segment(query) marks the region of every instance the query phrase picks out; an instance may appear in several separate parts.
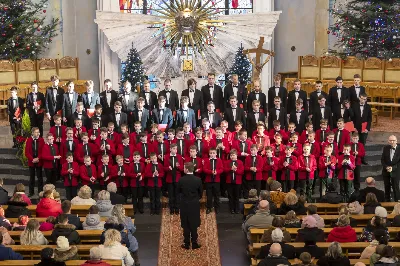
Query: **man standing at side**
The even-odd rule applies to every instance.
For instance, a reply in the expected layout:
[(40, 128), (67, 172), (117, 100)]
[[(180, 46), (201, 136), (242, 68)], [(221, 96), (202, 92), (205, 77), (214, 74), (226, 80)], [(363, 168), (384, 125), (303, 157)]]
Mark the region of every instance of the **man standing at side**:
[(400, 188), (399, 190), (400, 182), (399, 184), (400, 178), (400, 149), (397, 148), (397, 139), (395, 135), (391, 135), (388, 140), (389, 145), (385, 146), (382, 153), (381, 162), (383, 167), (382, 172), (384, 182), (385, 196), (385, 201), (389, 202), (391, 193), (391, 187), (393, 187), (394, 201), (397, 202), (400, 198)]
[(196, 249), (201, 248), (197, 241), (198, 236), (197, 232), (197, 228), (199, 227), (201, 222), (200, 217), (200, 204), (199, 200), (201, 199), (203, 193), (202, 188), (202, 183), (200, 178), (193, 175), (194, 169), (194, 164), (190, 162), (184, 163), (184, 172), (186, 175), (182, 177), (179, 181), (178, 186), (179, 193), (181, 194), (180, 211), (181, 227), (183, 228), (184, 240), (184, 244), (182, 244), (182, 248), (189, 249), (190, 247), (190, 241), (192, 244), (192, 249)]

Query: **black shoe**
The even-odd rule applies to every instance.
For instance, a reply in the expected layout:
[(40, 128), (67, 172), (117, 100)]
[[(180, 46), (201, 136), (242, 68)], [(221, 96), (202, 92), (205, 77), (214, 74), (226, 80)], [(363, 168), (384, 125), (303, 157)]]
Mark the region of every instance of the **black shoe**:
[(362, 164), (365, 165), (369, 165), (367, 161), (364, 159), (362, 159)]
[(217, 215), (219, 211), (219, 209), (215, 208), (214, 208), (214, 211)]
[(231, 214), (234, 214), (236, 212), (233, 210), (231, 210)]
[(240, 212), (239, 211), (235, 211), (235, 214), (239, 214)]
[(178, 215), (179, 215), (179, 209), (177, 209), (176, 211), (175, 209), (175, 214)]
[(206, 211), (206, 215), (207, 214), (211, 213), (211, 209), (207, 209)]
[(192, 243), (192, 249), (195, 250), (193, 249), (198, 249), (202, 246), (197, 243)]
[(174, 210), (170, 210), (170, 215), (173, 215), (174, 214)]
[(190, 245), (182, 244), (181, 247), (188, 250), (189, 248), (190, 250)]

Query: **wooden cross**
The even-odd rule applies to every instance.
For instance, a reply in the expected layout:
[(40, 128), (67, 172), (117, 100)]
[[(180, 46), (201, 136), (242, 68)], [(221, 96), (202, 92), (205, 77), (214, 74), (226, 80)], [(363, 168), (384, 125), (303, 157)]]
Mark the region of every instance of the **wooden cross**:
[[(263, 48), (264, 41), (264, 37), (260, 37), (260, 39), (257, 47), (245, 50), (243, 53), (247, 55), (250, 61), (253, 66), (253, 80), (255, 79), (259, 79), (263, 67), (270, 59), (270, 57), (275, 55), (275, 53), (269, 50)], [(265, 61), (261, 64), (261, 58), (263, 54), (265, 54), (269, 55)], [(250, 55), (251, 53), (255, 53), (255, 62), (251, 59)]]

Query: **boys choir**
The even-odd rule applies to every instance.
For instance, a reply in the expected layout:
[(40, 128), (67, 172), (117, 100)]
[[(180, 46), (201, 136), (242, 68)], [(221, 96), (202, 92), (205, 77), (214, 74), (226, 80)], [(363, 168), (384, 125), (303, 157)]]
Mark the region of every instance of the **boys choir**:
[[(41, 168), (45, 168), (46, 183), (55, 183), (60, 174), (63, 179), (69, 200), (76, 196), (78, 187), (86, 184), (94, 188), (103, 188), (110, 182), (116, 182), (120, 194), (132, 197), (135, 212), (143, 213), (143, 197), (149, 193), (151, 201), (151, 214), (160, 214), (160, 197), (168, 192), (170, 213), (179, 214), (178, 182), (183, 173), (184, 162), (194, 162), (195, 174), (204, 180), (207, 197), (207, 214), (213, 209), (218, 213), (220, 193), (228, 192), (229, 208), (232, 213), (239, 213), (239, 197), (247, 198), (249, 189), (255, 188), (258, 192), (267, 187), (266, 182), (269, 178), (282, 182), (284, 192), (294, 188), (303, 191), (310, 200), (316, 181), (320, 180), (320, 196), (324, 193), (327, 184), (338, 178), (343, 199), (348, 198), (353, 182), (355, 190), (360, 188), (360, 169), (365, 153), (364, 147), (371, 124), (371, 112), (364, 89), (359, 85), (360, 75), (354, 75), (354, 86), (345, 89), (341, 76), (336, 79), (337, 85), (327, 94), (321, 91), (322, 83), (317, 81), (309, 102), (299, 80), (294, 81), (295, 90), (289, 92), (282, 86), (279, 74), (274, 77), (275, 86), (268, 89), (268, 106), (258, 80), (253, 82), (254, 90), (247, 95), (247, 90), (238, 83), (237, 76), (233, 75), (233, 83), (226, 86), (223, 97), (221, 87), (215, 84), (215, 74), (208, 74), (208, 85), (196, 91), (196, 80), (188, 80), (188, 89), (183, 92), (180, 101), (169, 79), (165, 80), (165, 89), (157, 96), (151, 91), (149, 82), (144, 82), (144, 90), (139, 94), (131, 90), (131, 84), (126, 81), (124, 91), (119, 95), (112, 89), (110, 79), (104, 82), (104, 91), (99, 94), (93, 91), (93, 81), (86, 81), (87, 92), (81, 95), (75, 92), (73, 81), (68, 81), (66, 93), (59, 85), (59, 77), (51, 76), (53, 86), (48, 88), (45, 96), (38, 92), (37, 83), (32, 83), (32, 92), (28, 95), (26, 104), (32, 123), (32, 137), (27, 140), (25, 149), (30, 171), (30, 196), (34, 193), (33, 187), (37, 176), (39, 192), (43, 185)], [(19, 126), (24, 107), (23, 100), (17, 96), (17, 89), (12, 87), (8, 107), (12, 132)], [(42, 138), (44, 114), (51, 122), (50, 131)], [(350, 133), (345, 127), (347, 121), (352, 121), (356, 130)]]

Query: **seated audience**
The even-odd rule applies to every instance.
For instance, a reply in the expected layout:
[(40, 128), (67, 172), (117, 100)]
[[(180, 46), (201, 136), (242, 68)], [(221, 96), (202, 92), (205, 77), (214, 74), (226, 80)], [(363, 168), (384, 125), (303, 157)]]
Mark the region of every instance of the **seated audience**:
[(366, 187), (364, 189), (360, 189), (359, 192), (358, 201), (362, 203), (366, 202), (366, 197), (368, 193), (372, 193), (375, 194), (376, 198), (377, 198), (378, 202), (385, 202), (385, 195), (384, 191), (377, 189), (376, 186), (375, 179), (372, 177), (367, 177), (365, 183), (366, 183)]
[(316, 245), (316, 236), (312, 235), (307, 235), (305, 236), (304, 237), (304, 243), (305, 243), (304, 247), (297, 249), (296, 256), (299, 257), (302, 253), (306, 252), (310, 254), (313, 258), (318, 259), (324, 256), (324, 250)]
[(386, 244), (379, 244), (376, 249), (375, 253), (372, 254), (370, 258), (370, 266), (374, 266), (377, 261), (381, 258), (381, 253), (382, 255), (383, 250), (386, 246)]
[(51, 248), (45, 248), (41, 250), (41, 263), (40, 261), (37, 265), (36, 263), (35, 266), (64, 266), (66, 265), (65, 262), (59, 262), (54, 260), (54, 250)]
[[(277, 208), (275, 204), (271, 199), (270, 196), (270, 192), (266, 190), (262, 190), (261, 192), (260, 190), (259, 201), (257, 202), (254, 204), (252, 206), (249, 210), (247, 214), (247, 216), (252, 215), (254, 215), (258, 209), (258, 202), (262, 200), (266, 200), (269, 202), (270, 210), (270, 214), (277, 214)], [(244, 216), (244, 219), (246, 219), (246, 216)]]
[(49, 183), (50, 184), (46, 184), (43, 186), (43, 190), (40, 192), (39, 193), (39, 199), (43, 198), (44, 192), (49, 190), (54, 192), (55, 191), (55, 187), (54, 185)]
[(258, 266), (271, 266), (286, 265), (290, 266), (291, 264), (286, 257), (283, 256), (282, 253), (281, 245), (278, 243), (273, 243), (270, 247), (268, 256), (267, 256), (259, 262)]
[(3, 227), (7, 229), (8, 230), (12, 229), (11, 228), (11, 224), (9, 220), (5, 217), (5, 210), (0, 205), (0, 228)]
[(0, 235), (0, 261), (7, 260), (23, 260), (23, 256), (20, 254), (13, 251), (12, 248), (6, 247), (3, 243), (3, 237), (1, 233)]
[(125, 204), (126, 200), (124, 196), (120, 194), (117, 193), (117, 187), (115, 183), (114, 182), (110, 182), (107, 186), (107, 190), (110, 194), (110, 198), (111, 202), (112, 205), (119, 204)]
[(247, 204), (251, 204), (253, 205), (258, 204), (259, 200), (258, 196), (257, 195), (257, 190), (255, 189), (250, 189), (248, 193), (248, 198), (245, 198), (244, 203)]
[(339, 243), (337, 242), (332, 242), (328, 248), (326, 254), (318, 260), (317, 265), (320, 266), (338, 266), (336, 265), (345, 266), (350, 266), (350, 260), (342, 253), (342, 249)]
[(381, 235), (385, 236), (388, 241), (390, 238), (388, 229), (383, 218), (376, 216), (371, 219), (371, 220), (363, 230), (360, 237), (359, 236), (359, 241), (364, 242), (370, 242), (375, 239), (379, 241), (384, 241), (376, 236), (377, 235)]
[(400, 227), (400, 203), (397, 203), (394, 207), (394, 208), (391, 214), (396, 216), (393, 219), (393, 221), (391, 225), (393, 227)]
[(25, 229), (21, 234), (20, 239), (21, 245), (46, 245), (48, 244), (48, 240), (47, 240), (39, 229), (40, 226), (38, 220), (34, 219), (30, 219)]
[[(317, 223), (317, 227), (319, 228), (323, 228), (325, 227), (324, 220), (322, 217), (317, 214), (317, 206), (312, 204), (307, 206), (307, 216), (313, 216)], [(303, 228), (305, 227), (303, 222), (301, 227)]]
[(271, 177), (267, 179), (267, 186), (269, 186), (270, 192), (271, 201), (275, 203), (277, 205), (283, 203), (285, 197), (287, 193), (282, 192), (282, 187), (281, 183), (275, 180)]
[(36, 217), (45, 217), (52, 216), (57, 217), (58, 215), (62, 213), (61, 206), (61, 204), (57, 202), (54, 198), (53, 192), (52, 190), (48, 190), (43, 193), (43, 197), (37, 205), (36, 212)]
[(103, 261), (102, 261), (100, 248), (98, 247), (92, 247), (90, 250), (90, 260), (86, 261), (83, 265), (82, 263), (81, 266), (111, 266), (110, 264)]
[(323, 203), (337, 204), (341, 202), (342, 200), (342, 196), (336, 191), (336, 187), (335, 183), (331, 182), (333, 183), (328, 183), (327, 186), (325, 195), (323, 196), (322, 197), (320, 202)]
[(134, 234), (136, 230), (136, 227), (132, 221), (133, 220), (129, 217), (125, 215), (125, 210), (122, 204), (118, 204), (116, 205), (115, 205), (112, 211), (112, 216), (115, 216), (118, 220), (119, 224), (123, 224), (124, 225), (124, 229), (131, 233), (132, 234)]
[(377, 216), (381, 218), (383, 220), (387, 227), (390, 227), (391, 226), (391, 222), (387, 219), (387, 211), (384, 207), (380, 206), (379, 206), (375, 208), (375, 216)]
[(54, 216), (50, 216), (46, 218), (46, 221), (41, 223), (39, 229), (41, 231), (51, 231), (53, 230), (55, 225), (57, 222), (55, 217)]
[(21, 215), (25, 215), (29, 217), (31, 217), (31, 211), (27, 209), (28, 204), (24, 201), (21, 195), (17, 194), (18, 195), (13, 196), (7, 204), (8, 206), (6, 210), (5, 211), (5, 217), (8, 218), (17, 218), (21, 216)]
[[(350, 221), (350, 224), (352, 228), (357, 227), (357, 220), (351, 217), (350, 214), (348, 207), (346, 205), (342, 205), (338, 208), (338, 212), (339, 216), (341, 215), (345, 215), (349, 217)], [(337, 225), (337, 221), (333, 220), (331, 222), (331, 227), (336, 227)]]
[(305, 239), (310, 237), (311, 236), (315, 236), (316, 241), (319, 242), (324, 242), (325, 238), (325, 235), (323, 230), (318, 228), (317, 226), (317, 222), (313, 216), (304, 216), (302, 225), (304, 225), (304, 228), (298, 230), (298, 232), (296, 236), (296, 242), (304, 242)]
[(59, 236), (56, 240), (57, 247), (55, 248), (54, 253), (54, 260), (57, 261), (80, 260), (80, 257), (78, 254), (78, 248), (75, 246), (70, 246), (69, 239), (68, 239), (64, 236)]
[(101, 221), (101, 217), (100, 217), (98, 208), (96, 205), (92, 205), (89, 209), (89, 214), (86, 215), (86, 218), (84, 223), (83, 224), (83, 229), (86, 230), (103, 230), (104, 228), (105, 221)]
[(373, 193), (368, 193), (366, 196), (366, 200), (364, 206), (364, 214), (375, 214), (375, 208), (382, 205), (378, 202), (378, 201), (375, 194)]
[(92, 198), (92, 191), (90, 187), (86, 185), (83, 185), (79, 190), (76, 197), (75, 197), (71, 200), (71, 204), (74, 205), (95, 205), (96, 203), (97, 202), (93, 199)]
[(29, 222), (29, 217), (25, 215), (22, 215), (18, 217), (18, 221), (13, 224), (12, 226), (12, 230), (15, 231), (24, 231), (26, 227), (28, 222)]
[(283, 241), (286, 242), (291, 242), (291, 236), (289, 232), (284, 228), (284, 224), (285, 222), (284, 218), (283, 218), (279, 216), (275, 216), (272, 222), (272, 227), (264, 231), (264, 233), (261, 238), (260, 242), (263, 243), (271, 243), (272, 241), (271, 235), (274, 229), (275, 230), (277, 228), (281, 229), (283, 233)]
[(3, 178), (0, 178), (0, 205), (6, 205), (9, 200), (8, 191), (3, 188)]
[(299, 259), (295, 259), (296, 266), (314, 266), (316, 265), (312, 263), (313, 259), (312, 255), (310, 253), (306, 252), (301, 252), (303, 253), (300, 253)]
[(379, 266), (383, 265), (392, 266), (397, 265), (399, 260), (397, 257), (396, 252), (392, 246), (388, 245), (384, 247), (381, 253), (380, 257), (378, 261), (374, 263), (375, 266)]
[(331, 231), (328, 235), (327, 242), (331, 242), (335, 241), (340, 243), (349, 242), (356, 242), (357, 240), (357, 236), (355, 231), (350, 225), (350, 220), (348, 216), (344, 215), (340, 215), (337, 222), (337, 227), (333, 228)]
[(301, 228), (301, 226), (302, 222), (297, 218), (297, 214), (292, 210), (288, 212), (287, 213), (285, 216), (285, 221), (284, 226), (287, 228)]
[(372, 240), (369, 244), (370, 245), (366, 247), (361, 254), (360, 259), (370, 259), (371, 255), (375, 253), (376, 249), (379, 244), (380, 243), (376, 240)]
[(122, 245), (121, 242), (122, 238), (121, 237), (121, 233), (117, 230), (113, 229), (105, 230), (104, 237), (104, 244), (99, 246), (101, 254), (101, 258), (105, 260), (121, 260), (122, 258), (123, 265), (128, 266), (133, 266), (135, 262), (134, 261), (127, 247)]
[(112, 204), (110, 198), (110, 194), (108, 191), (104, 190), (103, 190), (98, 193), (96, 205), (98, 207), (99, 211), (99, 215), (102, 217), (110, 217), (111, 215), (112, 210), (114, 206)]
[(242, 228), (247, 237), (247, 238), (250, 244), (251, 242), (251, 238), (250, 229), (253, 228), (269, 228), (272, 224), (273, 218), (275, 217), (270, 214), (269, 209), (269, 203), (267, 200), (263, 200), (259, 202), (259, 208), (256, 212), (256, 214), (248, 218), (243, 224)]
[(68, 200), (64, 200), (61, 205), (61, 207), (63, 214), (66, 214), (68, 218), (68, 223), (74, 225), (77, 231), (78, 230), (82, 230), (82, 224), (79, 217), (75, 214), (71, 214), (71, 210), (72, 206), (71, 202)]
[(0, 233), (3, 237), (3, 245), (14, 245), (15, 243), (15, 242), (11, 237), (8, 230), (4, 227), (0, 227)]
[(52, 242), (55, 244), (59, 236), (63, 236), (67, 238), (70, 244), (79, 244), (80, 242), (80, 238), (78, 233), (76, 230), (75, 226), (68, 223), (68, 216), (65, 214), (60, 214), (58, 218), (58, 224), (56, 224), (54, 229), (51, 235)]
[(13, 196), (17, 195), (18, 194), (22, 196), (24, 202), (26, 202), (28, 206), (31, 205), (32, 205), (30, 198), (25, 194), (25, 187), (22, 183), (18, 183), (18, 185), (17, 183), (14, 189), (14, 193)]
[(282, 256), (286, 257), (288, 259), (294, 259), (295, 257), (295, 249), (292, 245), (286, 244), (284, 240), (283, 239), (283, 233), (281, 229), (277, 228), (272, 231), (271, 238), (271, 244), (266, 245), (261, 247), (260, 253), (257, 255), (257, 259), (262, 259), (267, 257), (269, 253), (272, 243), (279, 243), (281, 247), (282, 251)]
[(364, 213), (364, 209), (363, 205), (362, 205), (357, 201), (352, 202), (348, 203), (347, 208), (350, 214), (359, 215), (357, 214), (362, 214)]
[(288, 211), (292, 210), (296, 212), (297, 215), (306, 215), (306, 209), (303, 202), (299, 201), (299, 198), (294, 193), (290, 192), (286, 194), (286, 195), (283, 202), (280, 207), (279, 213), (285, 215)]

